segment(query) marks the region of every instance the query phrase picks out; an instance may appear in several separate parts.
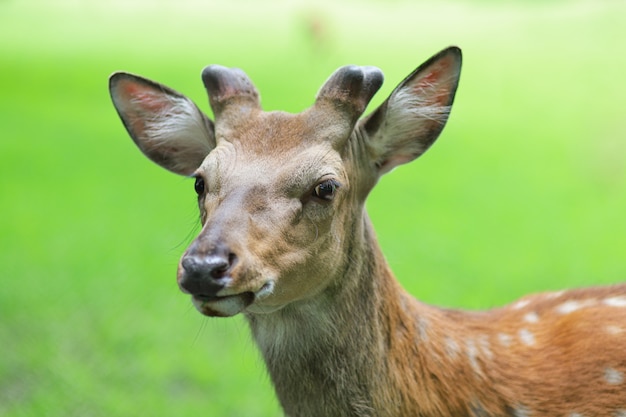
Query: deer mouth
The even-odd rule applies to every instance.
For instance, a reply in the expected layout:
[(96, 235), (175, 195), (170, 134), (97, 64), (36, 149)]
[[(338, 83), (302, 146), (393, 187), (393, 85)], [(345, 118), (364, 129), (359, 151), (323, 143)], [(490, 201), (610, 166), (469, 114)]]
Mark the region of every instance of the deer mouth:
[[(256, 305), (255, 302), (263, 300), (271, 295), (274, 291), (275, 283), (274, 279), (269, 279), (256, 291), (247, 291), (237, 292), (233, 289), (225, 289), (216, 294), (204, 294), (202, 293), (192, 294), (192, 302), (198, 311), (204, 315), (211, 317), (228, 317), (233, 316), (247, 309)], [(266, 309), (262, 308), (259, 310), (264, 313)]]
[(192, 296), (192, 301), (197, 310), (204, 315), (212, 317), (228, 317), (236, 315), (254, 302), (255, 298), (255, 293), (248, 291), (237, 294), (221, 296), (197, 294)]

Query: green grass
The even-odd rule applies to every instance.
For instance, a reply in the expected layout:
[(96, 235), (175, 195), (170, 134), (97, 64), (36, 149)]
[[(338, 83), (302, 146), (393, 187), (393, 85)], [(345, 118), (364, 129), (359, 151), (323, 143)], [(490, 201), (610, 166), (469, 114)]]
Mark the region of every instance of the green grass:
[[(367, 203), (385, 253), (402, 284), (424, 301), (448, 306), (484, 308), (505, 303), (531, 291), (623, 281), (626, 277), (626, 165), (625, 82), (626, 7), (620, 3), (583, 2), (573, 4), (473, 3), (353, 2), (317, 4), (231, 2), (229, 6), (218, 4), (113, 2), (56, 4), (5, 0), (0, 5), (0, 416), (275, 416), (281, 413), (243, 319), (209, 320), (199, 315), (176, 287), (174, 277), (177, 259), (198, 228), (192, 182), (167, 173), (146, 160), (129, 140), (108, 99), (107, 76), (120, 68), (161, 81), (188, 95), (208, 111), (198, 74), (204, 65), (216, 63), (244, 68), (260, 88), (265, 108), (297, 111), (309, 105), (322, 82), (338, 66), (349, 63), (377, 65), (385, 71), (387, 82), (373, 103), (378, 105), (403, 77), (432, 54), (451, 43), (463, 47), (465, 57), (461, 84), (450, 122), (439, 142), (420, 160), (385, 177)], [(307, 29), (312, 23), (322, 30), (313, 37)]]

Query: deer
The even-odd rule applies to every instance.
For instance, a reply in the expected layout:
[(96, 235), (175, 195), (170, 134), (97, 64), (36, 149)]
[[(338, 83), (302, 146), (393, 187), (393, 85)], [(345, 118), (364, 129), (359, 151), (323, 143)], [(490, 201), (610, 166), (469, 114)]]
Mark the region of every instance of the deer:
[(366, 108), (383, 83), (383, 72), (376, 67), (349, 65), (337, 69), (322, 86), (311, 106), (299, 113), (262, 110), (258, 91), (243, 70), (211, 64), (201, 72), (214, 120), (210, 119), (186, 96), (166, 86), (128, 72), (115, 72), (108, 81), (113, 104), (132, 140), (148, 158), (169, 171), (193, 179), (200, 213), (201, 230), (182, 255), (177, 270), (177, 284), (201, 314), (211, 317), (245, 316), (285, 416), (293, 417), (372, 416), (471, 417), (626, 417), (626, 284), (621, 284), (539, 293), (524, 297), (506, 306), (483, 310), (466, 310), (437, 307), (414, 299), (396, 280), (382, 252), (365, 208), (365, 200), (382, 175), (421, 156), (436, 140), (447, 122), (459, 82), (462, 58), (461, 49), (452, 45), (433, 56), (402, 80), (381, 105), (364, 116)]

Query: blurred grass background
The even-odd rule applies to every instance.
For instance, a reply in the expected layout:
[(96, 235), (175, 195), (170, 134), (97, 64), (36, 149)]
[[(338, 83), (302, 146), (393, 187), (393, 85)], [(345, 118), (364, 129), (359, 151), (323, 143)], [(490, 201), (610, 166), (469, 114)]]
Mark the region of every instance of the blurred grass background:
[(169, 174), (144, 158), (128, 138), (108, 98), (107, 78), (114, 70), (128, 70), (159, 81), (189, 95), (205, 112), (209, 109), (198, 73), (208, 63), (242, 67), (258, 85), (265, 108), (298, 111), (311, 104), (317, 90), (332, 71), (343, 64), (376, 65), (385, 71), (387, 81), (371, 105), (378, 105), (404, 76), (441, 48), (455, 43), (464, 49), (464, 69), (452, 117), (439, 142), (422, 159), (383, 178), (367, 204), (386, 255), (402, 284), (420, 299), (445, 306), (483, 308), (500, 305), (529, 292), (626, 280), (626, 82), (626, 4), (622, 1), (380, 1), (136, 1), (71, 1), (1, 0), (0, 13), (0, 416), (272, 416), (281, 415), (263, 366), (241, 317), (226, 320), (202, 318), (175, 286), (176, 260), (198, 228), (192, 181)]

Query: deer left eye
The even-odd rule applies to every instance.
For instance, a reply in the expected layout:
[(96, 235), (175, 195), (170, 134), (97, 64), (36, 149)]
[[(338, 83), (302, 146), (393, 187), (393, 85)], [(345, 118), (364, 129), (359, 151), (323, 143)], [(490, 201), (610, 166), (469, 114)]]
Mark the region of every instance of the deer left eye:
[(203, 178), (199, 176), (197, 176), (195, 182), (194, 187), (197, 194), (200, 196), (204, 193), (205, 189), (205, 183)]
[(316, 198), (326, 201), (330, 201), (334, 198), (337, 188), (339, 188), (339, 183), (334, 180), (326, 180), (321, 182), (314, 187), (313, 194)]

